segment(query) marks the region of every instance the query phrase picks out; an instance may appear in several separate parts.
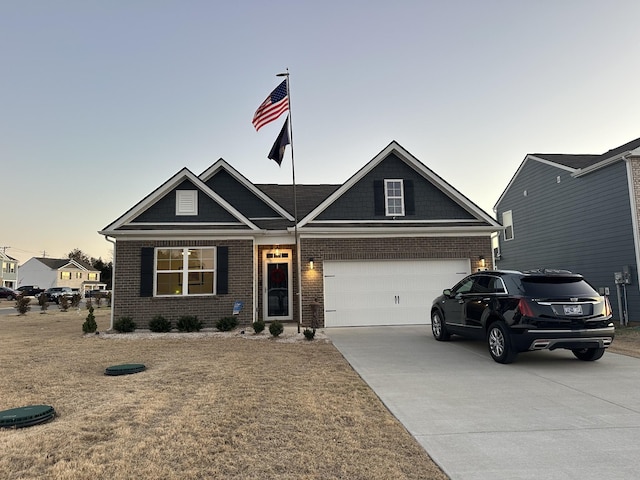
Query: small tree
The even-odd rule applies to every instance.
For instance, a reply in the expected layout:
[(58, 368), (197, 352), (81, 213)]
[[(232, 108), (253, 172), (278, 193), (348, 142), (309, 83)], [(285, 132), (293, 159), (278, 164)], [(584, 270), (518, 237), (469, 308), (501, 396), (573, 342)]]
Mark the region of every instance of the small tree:
[(28, 297), (22, 296), (18, 296), (16, 299), (15, 307), (18, 311), (20, 315), (25, 315), (30, 309), (30, 300)]
[(48, 299), (44, 292), (38, 296), (38, 303), (40, 307), (41, 311), (41, 313), (46, 313), (46, 311), (48, 307)]
[(82, 327), (84, 333), (92, 333), (96, 332), (97, 328), (97, 324), (95, 319), (93, 306), (89, 308), (89, 313)]
[(66, 295), (61, 295), (57, 298), (59, 299), (59, 304), (60, 308), (63, 312), (67, 312), (70, 305), (69, 299)]
[(71, 303), (71, 308), (79, 308), (79, 306), (81, 299), (82, 298), (80, 294), (74, 294), (71, 299), (70, 305)]

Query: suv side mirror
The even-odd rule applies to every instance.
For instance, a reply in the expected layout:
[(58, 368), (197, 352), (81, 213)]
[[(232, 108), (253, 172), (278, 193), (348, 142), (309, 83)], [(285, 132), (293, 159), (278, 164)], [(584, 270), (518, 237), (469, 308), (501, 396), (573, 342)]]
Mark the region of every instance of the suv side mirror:
[(449, 298), (451, 298), (451, 291), (450, 289), (446, 289), (444, 290), (443, 291), (443, 295)]

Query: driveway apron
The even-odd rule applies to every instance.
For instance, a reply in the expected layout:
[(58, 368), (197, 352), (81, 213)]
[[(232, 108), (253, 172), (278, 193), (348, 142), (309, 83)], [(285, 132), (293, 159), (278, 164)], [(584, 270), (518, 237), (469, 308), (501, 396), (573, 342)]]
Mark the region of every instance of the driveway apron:
[(521, 353), (512, 365), (500, 365), (492, 360), (484, 343), (454, 337), (448, 343), (433, 340), (429, 325), (413, 326), (332, 328), (324, 330), (339, 351), (385, 404), (451, 479), (477, 480), (520, 479), (640, 479), (640, 360), (608, 352), (597, 362), (581, 362), (566, 350)]

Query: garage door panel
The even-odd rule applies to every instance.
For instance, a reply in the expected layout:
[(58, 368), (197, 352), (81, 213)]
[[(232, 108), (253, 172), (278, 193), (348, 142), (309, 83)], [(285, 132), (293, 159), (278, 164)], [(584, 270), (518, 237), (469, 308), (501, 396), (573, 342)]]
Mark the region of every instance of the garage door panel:
[(344, 326), (426, 324), (430, 322), (429, 311), (433, 299), (440, 295), (443, 289), (451, 287), (470, 272), (470, 263), (468, 259), (451, 260), (372, 261), (328, 261), (324, 263), (325, 319), (325, 326)]

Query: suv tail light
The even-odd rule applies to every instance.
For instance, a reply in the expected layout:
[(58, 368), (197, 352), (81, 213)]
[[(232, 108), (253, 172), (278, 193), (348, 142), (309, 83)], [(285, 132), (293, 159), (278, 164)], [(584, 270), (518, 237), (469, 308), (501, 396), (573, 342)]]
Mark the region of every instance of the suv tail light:
[(521, 298), (518, 305), (517, 309), (520, 313), (523, 316), (530, 317), (534, 317), (534, 313), (532, 308), (527, 301), (523, 298)]
[(612, 316), (612, 310), (608, 297), (605, 296), (604, 299), (604, 316)]

